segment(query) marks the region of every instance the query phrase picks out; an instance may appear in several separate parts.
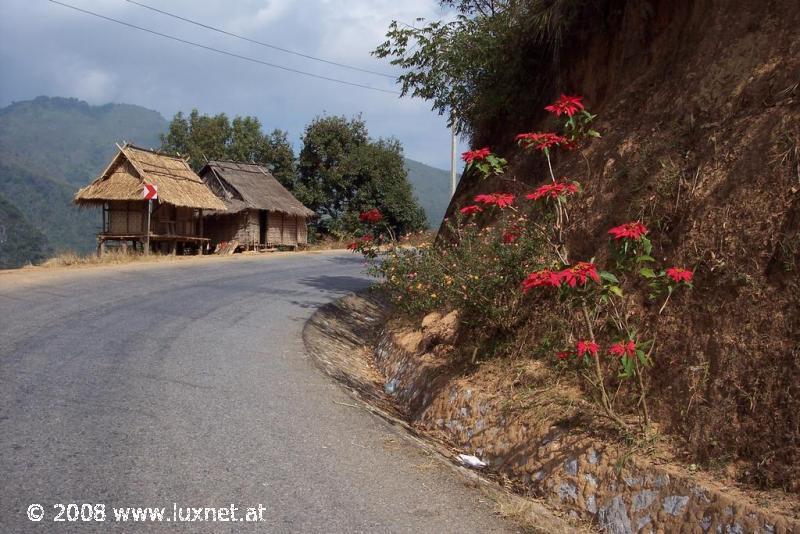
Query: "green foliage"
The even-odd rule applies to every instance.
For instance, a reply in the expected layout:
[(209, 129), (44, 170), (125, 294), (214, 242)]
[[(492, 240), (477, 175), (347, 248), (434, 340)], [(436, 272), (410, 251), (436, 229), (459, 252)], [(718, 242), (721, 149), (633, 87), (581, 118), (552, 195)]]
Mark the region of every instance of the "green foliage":
[(375, 207), (382, 213), (387, 223), (397, 235), (426, 228), (425, 214), (415, 200), (407, 177), (401, 145), (396, 139), (371, 141), (363, 120), (359, 118), (334, 117), (317, 117), (307, 126), (299, 159), (299, 175), (294, 191), (299, 200), (322, 216), (318, 224), (320, 230), (336, 234), (353, 233), (358, 227), (358, 214)]
[(169, 125), (167, 133), (161, 135), (161, 151), (181, 154), (189, 157), (190, 164), (195, 171), (199, 171), (207, 161), (217, 159), (257, 163), (270, 168), (273, 175), (285, 186), (291, 188), (295, 178), (294, 153), (286, 132), (276, 129), (268, 134), (262, 133), (262, 126), (258, 118), (249, 116), (235, 117), (232, 121), (223, 113), (214, 116), (202, 115), (194, 108), (187, 117), (181, 111), (175, 115)]
[[(77, 99), (38, 97), (33, 100), (14, 103), (0, 110), (0, 195), (21, 213), (27, 223), (19, 227), (29, 234), (30, 245), (14, 246), (13, 261), (17, 265), (41, 260), (41, 252), (73, 250), (83, 254), (94, 249), (96, 233), (100, 225), (100, 214), (94, 209), (78, 209), (71, 202), (77, 187), (87, 184), (101, 172), (115, 152), (114, 142), (126, 140), (145, 147), (157, 147), (158, 135), (167, 126), (164, 118), (156, 112), (138, 106), (119, 104), (92, 106)], [(43, 234), (47, 245), (38, 245)], [(10, 257), (4, 253), (2, 262)]]
[[(511, 212), (505, 214), (495, 226), (482, 228), (473, 222), (464, 223), (460, 217), (448, 228), (454, 240), (439, 243), (435, 248), (423, 247), (413, 249), (398, 247), (391, 250), (371, 268), (372, 274), (384, 280), (383, 286), (398, 309), (407, 315), (418, 316), (436, 309), (459, 309), (463, 321), (478, 338), (514, 333), (523, 314), (521, 284), (529, 272), (555, 260), (549, 253), (543, 234), (528, 222), (528, 217)], [(509, 234), (515, 236), (513, 240), (508, 239)]]
[(18, 209), (0, 195), (0, 269), (16, 268), (29, 263), (36, 263), (45, 259), (49, 252), (45, 236), (29, 223)]
[(435, 21), (413, 27), (393, 20), (387, 33), (387, 40), (373, 51), (374, 56), (391, 59), (391, 64), (402, 69), (403, 73), (399, 78), (403, 93), (431, 101), (434, 109), (452, 118), (456, 113), (459, 129), (468, 133), (480, 133), (482, 141), (493, 136), (492, 126), (517, 123), (525, 110), (540, 108), (539, 103), (553, 93), (554, 74), (564, 47), (582, 20), (602, 16), (606, 2), (589, 2), (585, 0), (532, 0), (521, 2), (509, 0), (443, 0), (441, 5), (459, 12), (452, 22)]

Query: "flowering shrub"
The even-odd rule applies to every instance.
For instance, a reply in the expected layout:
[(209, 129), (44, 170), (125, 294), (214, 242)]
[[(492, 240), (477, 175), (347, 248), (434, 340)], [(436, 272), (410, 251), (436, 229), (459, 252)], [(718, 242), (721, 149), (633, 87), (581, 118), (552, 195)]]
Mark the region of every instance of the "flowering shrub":
[(363, 223), (369, 223), (374, 224), (381, 221), (383, 217), (379, 210), (377, 208), (373, 208), (359, 215), (359, 221)]
[(484, 178), (490, 175), (496, 175), (503, 174), (507, 161), (492, 153), (488, 146), (480, 149), (464, 152), (461, 157), (467, 164), (466, 170), (476, 169)]
[[(645, 372), (652, 364), (656, 343), (647, 339), (648, 324), (634, 324), (638, 315), (628, 309), (634, 302), (622, 289), (650, 285), (652, 300), (665, 297), (658, 314), (662, 314), (673, 292), (680, 287), (692, 288), (693, 271), (680, 267), (656, 268), (647, 226), (640, 220), (624, 223), (607, 230), (611, 252), (608, 270), (602, 270), (594, 258), (573, 258), (564, 236), (570, 223), (568, 199), (582, 191), (579, 183), (566, 177), (556, 180), (551, 159), (552, 150), (578, 148), (585, 140), (601, 135), (589, 127), (595, 116), (586, 110), (582, 97), (563, 95), (545, 109), (564, 122), (561, 132), (532, 132), (519, 134), (516, 138), (522, 150), (533, 150), (545, 157), (551, 180), (521, 197), (511, 192), (492, 192), (476, 195), (471, 204), (460, 207), (453, 221), (446, 221), (452, 239), (443, 241), (435, 248), (391, 248), (381, 261), (373, 263), (371, 273), (383, 280), (383, 287), (399, 310), (414, 316), (438, 309), (459, 309), (464, 330), (472, 335), (464, 342), (474, 348), (473, 357), (482, 343), (490, 343), (493, 351), (518, 334), (531, 309), (561, 313), (562, 323), (551, 329), (550, 335), (562, 338), (553, 345), (558, 368), (575, 370), (579, 376), (585, 377), (605, 415), (623, 428), (629, 425), (617, 412), (616, 395), (609, 394), (609, 383), (616, 381), (617, 392), (626, 379), (639, 394), (633, 406), (648, 425)], [(469, 167), (485, 176), (502, 173), (506, 163), (487, 147), (463, 153)], [(481, 228), (472, 216), (492, 209), (493, 225)], [(354, 246), (369, 256), (371, 244)], [(578, 327), (570, 319), (577, 315), (583, 319)], [(372, 216), (361, 219), (371, 223)]]
[(512, 205), (516, 197), (512, 194), (506, 193), (494, 193), (490, 194), (481, 194), (474, 197), (474, 201), (480, 203), (487, 205), (494, 205), (501, 209), (512, 206)]

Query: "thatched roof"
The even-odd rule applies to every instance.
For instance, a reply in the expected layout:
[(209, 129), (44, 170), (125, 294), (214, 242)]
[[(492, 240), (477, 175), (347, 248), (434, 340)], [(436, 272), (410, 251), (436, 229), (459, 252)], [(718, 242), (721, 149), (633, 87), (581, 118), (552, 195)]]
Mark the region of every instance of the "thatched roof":
[(103, 173), (90, 184), (75, 193), (74, 201), (78, 204), (98, 204), (109, 201), (143, 201), (143, 183), (157, 186), (159, 202), (185, 207), (214, 210), (226, 210), (225, 206), (192, 170), (185, 159), (136, 147), (132, 145), (124, 145)]
[(285, 188), (278, 181), (268, 170), (258, 165), (224, 161), (209, 161), (199, 173), (226, 205), (228, 213), (233, 213), (248, 209), (255, 209), (272, 211), (294, 216), (313, 217), (317, 215), (301, 203)]

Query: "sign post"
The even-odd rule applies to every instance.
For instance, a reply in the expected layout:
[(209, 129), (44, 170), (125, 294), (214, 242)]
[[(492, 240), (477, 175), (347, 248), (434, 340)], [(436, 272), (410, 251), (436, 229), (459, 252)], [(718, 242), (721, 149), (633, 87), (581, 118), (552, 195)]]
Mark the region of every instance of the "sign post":
[(150, 230), (151, 224), (152, 202), (154, 199), (158, 199), (157, 186), (144, 183), (143, 186), (143, 198), (148, 201), (147, 216), (146, 238), (145, 243), (145, 255), (150, 255)]

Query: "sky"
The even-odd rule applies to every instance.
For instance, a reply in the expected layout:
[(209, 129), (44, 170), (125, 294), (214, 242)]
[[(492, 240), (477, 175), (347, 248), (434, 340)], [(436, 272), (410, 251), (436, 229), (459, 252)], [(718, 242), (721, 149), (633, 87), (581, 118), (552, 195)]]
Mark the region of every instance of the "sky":
[[(429, 102), (316, 79), (208, 51), (93, 17), (45, 0), (0, 0), (0, 107), (41, 95), (75, 97), (96, 105), (112, 102), (134, 104), (158, 111), (168, 119), (178, 112), (197, 108), (202, 114), (257, 115), (267, 131), (277, 128), (286, 130), (297, 149), (304, 127), (318, 115), (362, 115), (372, 137), (396, 137), (402, 142), (407, 157), (444, 169), (450, 167), (450, 135), (445, 119), (432, 110)], [(385, 40), (385, 33), (392, 19), (411, 24), (418, 18), (433, 19), (447, 18), (436, 0), (136, 0), (141, 3), (236, 34), (331, 61), (394, 75), (399, 72), (385, 61), (370, 56), (370, 51)], [(72, 5), (162, 33), (270, 63), (377, 88), (400, 92), (393, 79), (336, 67), (250, 43), (159, 14), (123, 0), (59, 0)], [(459, 152), (467, 148), (459, 141)]]

